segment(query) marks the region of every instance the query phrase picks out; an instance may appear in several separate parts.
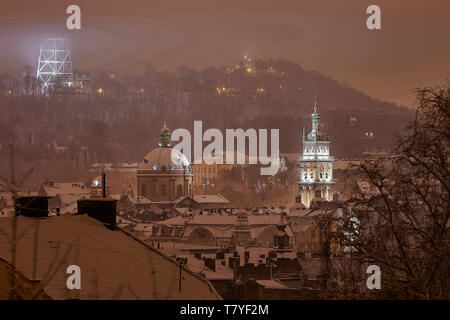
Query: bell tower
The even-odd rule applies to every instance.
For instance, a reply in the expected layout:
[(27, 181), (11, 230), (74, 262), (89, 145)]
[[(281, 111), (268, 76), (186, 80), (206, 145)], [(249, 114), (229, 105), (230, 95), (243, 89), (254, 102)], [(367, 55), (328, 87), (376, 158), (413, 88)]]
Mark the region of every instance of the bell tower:
[(327, 201), (332, 201), (334, 192), (333, 169), (334, 157), (330, 156), (330, 142), (328, 137), (320, 131), (320, 115), (317, 110), (317, 94), (314, 101), (314, 110), (311, 115), (312, 123), (312, 128), (310, 133), (305, 138), (305, 127), (303, 131), (302, 141), (303, 151), (302, 155), (299, 159), (299, 169), (300, 177), (298, 183), (299, 187), (296, 199), (296, 203), (302, 203), (305, 207), (309, 208), (313, 199), (317, 198), (321, 198)]

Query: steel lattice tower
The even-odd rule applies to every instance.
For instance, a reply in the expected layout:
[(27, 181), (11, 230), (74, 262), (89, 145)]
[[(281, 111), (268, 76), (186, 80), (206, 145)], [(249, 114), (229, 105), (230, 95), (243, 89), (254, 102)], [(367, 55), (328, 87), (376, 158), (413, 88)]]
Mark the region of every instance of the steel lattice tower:
[(36, 77), (41, 86), (42, 91), (44, 91), (51, 86), (58, 84), (71, 86), (73, 82), (73, 77), (71, 57), (69, 49), (69, 43), (67, 39), (41, 39), (40, 53), (38, 61), (37, 75)]

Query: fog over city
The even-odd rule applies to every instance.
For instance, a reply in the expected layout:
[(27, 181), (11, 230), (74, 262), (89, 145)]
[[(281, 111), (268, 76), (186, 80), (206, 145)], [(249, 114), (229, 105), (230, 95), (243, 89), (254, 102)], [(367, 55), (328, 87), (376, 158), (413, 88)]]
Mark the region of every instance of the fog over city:
[(88, 1), (44, 1), (2, 0), (0, 19), (0, 300), (177, 300), (165, 306), (150, 303), (149, 309), (160, 308), (170, 319), (191, 316), (219, 317), (254, 315), (276, 317), (300, 307), (291, 301), (332, 300), (411, 300), (448, 300), (450, 296), (449, 269), (450, 245), (450, 81), (449, 2), (445, 0), (415, 1), (248, 0)]

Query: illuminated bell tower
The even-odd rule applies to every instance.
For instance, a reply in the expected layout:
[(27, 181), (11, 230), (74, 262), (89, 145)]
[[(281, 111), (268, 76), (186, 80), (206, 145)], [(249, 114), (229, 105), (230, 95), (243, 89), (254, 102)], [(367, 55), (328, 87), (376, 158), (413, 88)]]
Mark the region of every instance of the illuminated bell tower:
[(309, 208), (311, 203), (314, 198), (321, 198), (327, 201), (333, 200), (334, 185), (333, 176), (333, 167), (334, 157), (330, 156), (330, 142), (327, 136), (320, 131), (320, 116), (317, 110), (317, 96), (316, 94), (314, 105), (314, 111), (311, 116), (312, 120), (312, 130), (305, 138), (305, 128), (303, 128), (303, 136), (302, 140), (303, 146), (303, 155), (299, 158), (300, 178), (298, 183), (299, 187), (298, 194), (296, 198), (296, 202), (301, 203)]

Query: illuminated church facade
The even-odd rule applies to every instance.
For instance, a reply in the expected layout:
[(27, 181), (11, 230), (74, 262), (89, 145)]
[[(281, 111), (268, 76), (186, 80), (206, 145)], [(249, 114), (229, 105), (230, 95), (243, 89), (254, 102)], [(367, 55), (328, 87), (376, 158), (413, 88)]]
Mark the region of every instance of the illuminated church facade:
[(193, 175), (191, 166), (188, 160), (182, 153), (177, 150), (172, 148), (171, 141), (171, 133), (165, 124), (161, 130), (158, 147), (154, 149), (147, 154), (139, 165), (137, 172), (137, 177), (138, 195), (146, 198), (154, 202), (170, 203), (182, 196), (192, 196), (192, 191)]
[(303, 153), (299, 160), (299, 165), (300, 177), (298, 183), (298, 193), (296, 197), (296, 202), (301, 203), (308, 209), (314, 199), (319, 198), (329, 201), (333, 200), (334, 187), (335, 183), (333, 180), (333, 169), (334, 157), (330, 156), (330, 142), (328, 137), (320, 131), (320, 115), (317, 111), (317, 96), (314, 105), (314, 111), (311, 116), (312, 120), (312, 130), (305, 138), (305, 128), (303, 128), (303, 136), (302, 141), (303, 149)]

